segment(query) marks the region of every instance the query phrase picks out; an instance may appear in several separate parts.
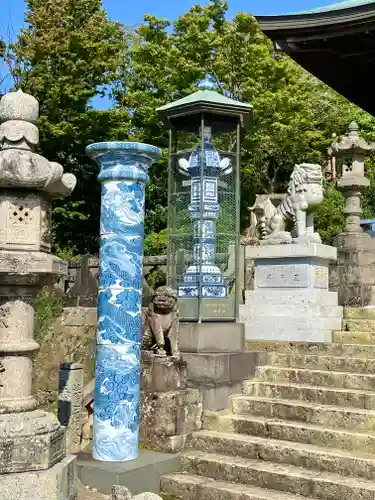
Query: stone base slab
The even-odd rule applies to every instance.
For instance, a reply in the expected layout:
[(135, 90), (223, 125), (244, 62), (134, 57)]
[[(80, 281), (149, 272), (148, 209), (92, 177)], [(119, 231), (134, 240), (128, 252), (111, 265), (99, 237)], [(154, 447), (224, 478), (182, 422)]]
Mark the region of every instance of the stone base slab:
[(212, 322), (210, 323), (180, 323), (180, 351), (183, 353), (204, 353), (243, 352), (245, 347), (244, 334), (244, 327), (241, 323), (221, 322)]
[(332, 343), (333, 334), (332, 330), (310, 329), (305, 328), (301, 329), (279, 326), (275, 324), (271, 327), (266, 328), (260, 325), (255, 326), (249, 325), (247, 329), (247, 341), (256, 340), (272, 341), (293, 342), (324, 343)]
[(6, 474), (27, 471), (35, 471), (48, 469), (65, 457), (65, 428), (61, 426), (54, 415), (40, 410), (30, 412), (9, 414), (0, 415), (0, 474)]
[(13, 474), (7, 474), (0, 476), (0, 500), (77, 500), (77, 491), (75, 479), (75, 457), (68, 456), (48, 470), (36, 472), (28, 472)]
[(329, 319), (329, 318), (342, 320), (343, 316), (343, 307), (335, 305), (333, 306), (325, 306), (303, 305), (287, 307), (283, 305), (278, 304), (271, 307), (268, 305), (251, 305), (240, 306), (240, 320), (245, 323), (251, 319), (262, 317), (268, 318), (269, 317), (279, 317), (284, 319), (286, 317), (290, 318), (314, 320), (321, 318)]
[[(342, 318), (338, 317), (325, 318), (319, 317), (311, 318), (313, 317), (304, 317), (301, 315), (294, 315), (293, 313), (287, 316), (275, 316), (250, 318), (244, 317), (246, 321), (246, 340), (248, 340), (248, 334), (249, 330), (257, 330), (262, 329), (267, 330), (276, 328), (289, 329), (304, 331), (305, 330), (340, 330), (342, 326)], [(305, 341), (302, 338), (301, 341)]]
[(177, 472), (180, 468), (180, 454), (175, 454), (163, 453), (142, 449), (140, 449), (138, 458), (132, 461), (121, 463), (100, 462), (93, 459), (91, 451), (80, 453), (78, 456), (76, 468), (78, 478), (83, 484), (95, 489), (104, 494), (110, 495), (113, 484), (125, 486), (135, 495), (139, 494), (145, 491), (152, 492), (158, 494), (160, 491), (160, 478), (165, 474), (173, 472)]
[(323, 259), (329, 261), (336, 261), (337, 257), (337, 250), (335, 247), (321, 244), (308, 243), (304, 244), (295, 244), (270, 245), (254, 246), (246, 246), (246, 259), (253, 260), (264, 259), (305, 258), (309, 257)]
[(67, 262), (64, 261), (50, 254), (42, 252), (18, 251), (10, 251), (0, 250), (0, 285), (24, 285), (28, 286), (48, 284), (57, 281), (58, 278), (67, 274)]
[(338, 306), (338, 293), (329, 291), (313, 289), (307, 290), (274, 290), (267, 289), (267, 290), (245, 291), (245, 305), (240, 305), (240, 317), (243, 310), (250, 306), (273, 306), (296, 306), (313, 306), (317, 307), (328, 306)]

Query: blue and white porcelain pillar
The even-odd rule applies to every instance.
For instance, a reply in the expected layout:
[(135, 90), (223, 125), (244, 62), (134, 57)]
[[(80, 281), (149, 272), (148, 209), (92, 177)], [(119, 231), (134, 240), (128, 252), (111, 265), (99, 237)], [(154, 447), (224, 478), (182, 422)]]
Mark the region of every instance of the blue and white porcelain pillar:
[(152, 163), (161, 157), (161, 151), (156, 147), (139, 143), (125, 142), (105, 142), (88, 145), (86, 153), (99, 164), (101, 170), (98, 178), (102, 185), (100, 231), (100, 256), (96, 361), (96, 380), (94, 401), (93, 458), (103, 461), (128, 461), (137, 458), (139, 439), (140, 370), (142, 311), (141, 305), (143, 276), (144, 219), (145, 185), (148, 180), (148, 169)]

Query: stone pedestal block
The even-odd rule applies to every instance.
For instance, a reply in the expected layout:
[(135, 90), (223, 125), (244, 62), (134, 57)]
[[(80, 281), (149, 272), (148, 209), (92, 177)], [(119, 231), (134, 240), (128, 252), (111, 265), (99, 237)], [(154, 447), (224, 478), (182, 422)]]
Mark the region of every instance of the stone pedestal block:
[(198, 390), (186, 387), (186, 362), (168, 357), (159, 357), (143, 352), (142, 361), (141, 419), (140, 436), (142, 444), (156, 451), (170, 452), (174, 453), (183, 450), (187, 437), (190, 433), (201, 429), (202, 407), (201, 396)]
[(338, 292), (339, 304), (343, 306), (356, 307), (375, 306), (375, 238), (371, 238), (368, 233), (345, 233), (338, 235), (335, 239), (334, 244), (337, 248), (337, 264), (331, 267), (331, 288)]
[(228, 407), (229, 396), (241, 392), (242, 382), (255, 374), (256, 365), (264, 363), (259, 353), (245, 353), (245, 326), (240, 323), (219, 322), (215, 323), (180, 323), (180, 348), (183, 359), (187, 364), (187, 375), (188, 385), (199, 390), (202, 395), (203, 409), (215, 411), (223, 410)]
[(6, 414), (0, 415), (0, 474), (5, 474), (26, 471), (34, 471), (46, 469), (54, 465), (65, 456), (65, 433), (54, 415), (40, 410), (30, 412)]
[(180, 323), (180, 336), (179, 338), (180, 352), (194, 353), (228, 353), (235, 352), (239, 353), (243, 352), (245, 347), (244, 336), (244, 327), (242, 324), (229, 322), (208, 322), (206, 323)]
[(337, 294), (328, 291), (329, 279), (329, 267), (331, 263), (336, 261), (336, 249), (325, 245), (315, 244), (291, 244), (289, 245), (268, 245), (247, 248), (247, 258), (255, 261), (254, 290), (246, 293), (245, 305), (240, 306), (240, 319), (245, 324), (246, 332), (246, 340), (268, 340), (314, 342), (332, 342), (332, 331), (341, 329), (343, 309), (338, 306)]
[(14, 474), (6, 474), (0, 477), (0, 500), (77, 500), (77, 493), (75, 477), (75, 457), (68, 456), (48, 470), (36, 472), (26, 472)]

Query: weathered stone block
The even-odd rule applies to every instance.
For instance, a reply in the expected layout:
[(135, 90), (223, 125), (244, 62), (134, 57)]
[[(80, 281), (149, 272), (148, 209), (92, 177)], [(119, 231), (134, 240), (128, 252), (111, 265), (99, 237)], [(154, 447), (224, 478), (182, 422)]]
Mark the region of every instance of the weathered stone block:
[(185, 391), (174, 391), (176, 392), (158, 393), (147, 393), (143, 392), (141, 395), (141, 442), (143, 437), (151, 435), (172, 436), (179, 434), (184, 434), (186, 429), (186, 411), (184, 403)]
[(36, 472), (26, 472), (15, 474), (6, 474), (1, 477), (0, 482), (0, 494), (1, 500), (77, 500), (77, 490), (75, 478), (75, 466), (74, 468), (75, 457), (68, 456), (48, 470)]
[(186, 433), (188, 434), (192, 432), (201, 430), (202, 426), (202, 421), (203, 407), (202, 394), (198, 389), (188, 388), (185, 394), (185, 401), (184, 401), (187, 412), (186, 429)]
[(171, 452), (180, 451), (184, 447), (188, 433), (201, 429), (202, 409), (201, 395), (198, 390), (186, 388), (186, 362), (168, 357), (160, 357), (143, 353), (142, 360), (142, 368), (141, 415), (140, 436), (142, 444), (158, 451)]
[(375, 284), (375, 243), (374, 238), (370, 238), (366, 233), (344, 233), (337, 236), (334, 243), (338, 250), (337, 266), (331, 271), (331, 288), (339, 293), (339, 303), (345, 306), (360, 307), (375, 304), (375, 296), (374, 292)]
[(37, 411), (15, 414), (6, 414), (0, 415), (0, 474), (6, 474), (18, 472), (43, 470), (51, 467), (65, 457), (65, 429), (61, 427), (54, 415), (38, 410)]
[(158, 357), (154, 355), (143, 352), (142, 355), (142, 369), (141, 390), (147, 392), (164, 392), (181, 390), (186, 388), (186, 363), (181, 360), (174, 360), (169, 357)]
[(83, 413), (82, 409), (83, 391), (83, 365), (76, 363), (63, 363), (60, 368), (59, 388), (58, 409), (58, 417), (62, 426), (66, 427), (66, 449), (68, 453), (77, 453), (80, 451)]
[(85, 324), (86, 308), (76, 307), (65, 307), (61, 319), (61, 323), (65, 326), (84, 326)]
[(191, 382), (191, 385), (200, 391), (202, 395), (202, 403), (204, 411), (219, 411), (227, 409), (229, 402), (229, 397), (236, 394), (240, 394), (242, 391), (242, 382), (232, 382), (219, 384), (207, 383), (197, 383)]

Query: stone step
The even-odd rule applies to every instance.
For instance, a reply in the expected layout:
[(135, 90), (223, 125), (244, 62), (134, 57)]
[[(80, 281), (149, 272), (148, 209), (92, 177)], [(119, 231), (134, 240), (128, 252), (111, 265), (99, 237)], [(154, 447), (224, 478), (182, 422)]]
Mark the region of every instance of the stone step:
[[(360, 358), (371, 358), (375, 359), (375, 346), (370, 343), (366, 345), (354, 343), (319, 343), (297, 342), (267, 341), (262, 341), (247, 341), (247, 347), (248, 351), (257, 352), (265, 351), (269, 353), (272, 352), (276, 353), (308, 355), (318, 354), (344, 357), (346, 356)], [(343, 332), (334, 332), (334, 335), (345, 334), (350, 332)], [(375, 345), (375, 335), (374, 337), (374, 343)]]
[(161, 481), (162, 497), (168, 499), (195, 500), (301, 500), (300, 496), (291, 495), (290, 493), (284, 493), (274, 490), (265, 489), (254, 486), (219, 481), (201, 476), (177, 473), (162, 476)]
[(375, 390), (375, 375), (362, 374), (346, 372), (329, 371), (294, 368), (284, 368), (265, 365), (266, 366), (258, 366), (256, 372), (256, 379), (264, 381), (287, 383), (305, 384), (312, 386), (329, 387), (349, 389)]
[(286, 492), (310, 498), (315, 497), (322, 500), (337, 500), (341, 498), (351, 500), (373, 500), (375, 496), (375, 482), (355, 477), (346, 477), (329, 473), (325, 473), (284, 464), (215, 454), (196, 451), (184, 453), (181, 457), (181, 470), (190, 474), (199, 475), (222, 481), (244, 484)]
[(188, 445), (190, 449), (202, 451), (209, 453), (236, 456), (251, 459), (257, 459), (265, 461), (286, 464), (313, 469), (323, 472), (329, 472), (347, 476), (357, 476), (372, 480), (375, 480), (375, 457), (363, 456), (355, 456), (351, 453), (338, 450), (321, 448), (317, 446), (246, 435), (224, 433), (213, 431), (201, 431), (193, 433)]
[(334, 331), (332, 336), (333, 342), (337, 343), (350, 344), (355, 344), (362, 345), (366, 348), (370, 347), (374, 348), (375, 344), (375, 332), (350, 331)]
[(373, 332), (375, 332), (375, 319), (347, 319), (343, 320), (343, 326), (342, 330), (347, 331)]
[(295, 354), (269, 353), (267, 364), (273, 366), (291, 368), (301, 368), (308, 369), (337, 371), (344, 372), (370, 374), (375, 374), (375, 359), (356, 358), (347, 356), (345, 357), (318, 355), (303, 355)]
[(243, 383), (243, 393), (247, 396), (290, 400), (327, 405), (373, 410), (375, 410), (375, 392), (351, 389), (333, 388), (287, 383), (278, 383), (266, 381), (265, 382), (253, 381), (247, 381)]
[(370, 410), (322, 405), (300, 401), (284, 400), (262, 397), (253, 397), (242, 395), (237, 395), (230, 398), (230, 407), (234, 415), (248, 415), (263, 416), (267, 418), (272, 418), (290, 420), (320, 425), (360, 431), (375, 431), (375, 411)]
[(339, 449), (343, 451), (350, 451), (375, 454), (375, 434), (353, 431), (330, 426), (322, 426), (314, 424), (294, 421), (283, 421), (261, 416), (245, 415), (235, 415), (222, 412), (221, 413), (205, 412), (204, 417), (204, 429), (217, 431), (227, 433), (235, 433), (258, 436), (266, 438), (309, 444), (324, 447)]
[(346, 307), (343, 310), (344, 318), (347, 319), (371, 319), (375, 320), (375, 307), (356, 308)]

